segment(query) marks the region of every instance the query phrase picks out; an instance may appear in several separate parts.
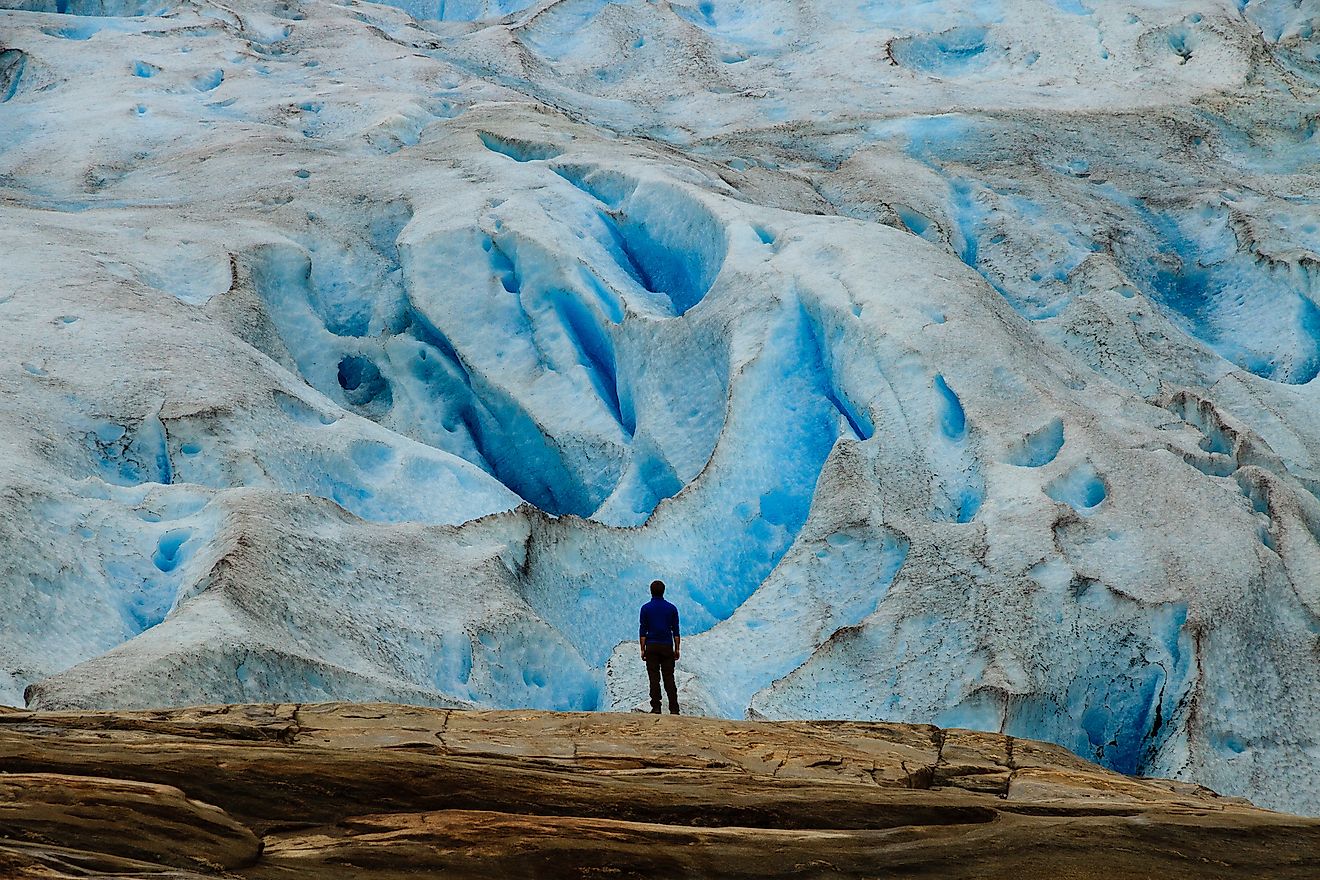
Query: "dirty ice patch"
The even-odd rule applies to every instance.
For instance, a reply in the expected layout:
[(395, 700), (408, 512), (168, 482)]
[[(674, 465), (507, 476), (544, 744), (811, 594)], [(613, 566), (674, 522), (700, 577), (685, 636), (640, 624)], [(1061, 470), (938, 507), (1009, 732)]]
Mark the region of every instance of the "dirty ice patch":
[(1083, 515), (1089, 515), (1104, 502), (1108, 495), (1108, 490), (1104, 481), (1092, 465), (1087, 463), (1075, 467), (1051, 481), (1044, 488), (1045, 493), (1054, 501), (1069, 505)]
[(890, 52), (898, 65), (927, 75), (949, 77), (963, 76), (983, 70), (1006, 55), (1004, 49), (991, 41), (989, 28), (976, 26), (959, 26), (938, 33), (899, 38), (890, 43)]

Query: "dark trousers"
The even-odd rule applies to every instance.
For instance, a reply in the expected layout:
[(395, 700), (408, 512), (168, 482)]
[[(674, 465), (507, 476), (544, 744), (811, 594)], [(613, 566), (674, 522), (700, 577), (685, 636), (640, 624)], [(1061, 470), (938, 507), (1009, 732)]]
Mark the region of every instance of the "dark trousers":
[(643, 655), (645, 659), (650, 686), (651, 712), (658, 714), (661, 709), (661, 696), (660, 687), (662, 674), (671, 714), (679, 714), (679, 708), (676, 683), (674, 678), (675, 658), (672, 644), (647, 644), (644, 649)]

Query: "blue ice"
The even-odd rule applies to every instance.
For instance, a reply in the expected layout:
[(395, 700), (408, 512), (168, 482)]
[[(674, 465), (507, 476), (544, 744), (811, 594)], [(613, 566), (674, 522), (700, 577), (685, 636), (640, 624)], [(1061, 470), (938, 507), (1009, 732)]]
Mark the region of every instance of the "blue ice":
[(617, 225), (622, 246), (640, 274), (643, 285), (648, 290), (665, 294), (672, 302), (675, 313), (681, 316), (699, 303), (710, 289), (722, 266), (726, 245), (723, 226), (699, 203), (676, 189), (662, 189), (646, 198), (630, 198)]
[(1175, 730), (1172, 720), (1196, 677), (1195, 653), (1186, 625), (1187, 607), (1180, 603), (1146, 609), (1119, 598), (1099, 584), (1082, 594), (1076, 612), (1092, 620), (1120, 620), (1124, 623), (1102, 627), (1081, 626), (1073, 680), (1060, 700), (1047, 695), (1011, 700), (1002, 728), (1005, 733), (1057, 742), (1088, 759), (1125, 774), (1142, 774), (1163, 741)]
[(192, 535), (191, 530), (184, 528), (170, 529), (159, 538), (156, 551), (153, 556), (153, 563), (162, 572), (172, 572), (183, 560), (182, 547)]
[(600, 682), (594, 673), (584, 665), (572, 648), (556, 638), (548, 638), (544, 628), (535, 628), (522, 621), (511, 621), (501, 632), (479, 631), (473, 645), (473, 665), (486, 668), (492, 689), (486, 693), (471, 692), (474, 697), (493, 703), (562, 711), (591, 711), (598, 708), (600, 701)]
[[(859, 17), (872, 25), (895, 30), (917, 30), (934, 32), (946, 27), (993, 24), (1003, 20), (1003, 6), (1000, 0), (964, 0), (958, 3), (947, 0), (908, 0), (902, 3), (891, 0), (862, 0), (855, 12)], [(847, 4), (839, 4), (838, 9), (840, 14), (852, 16), (852, 11)]]
[(928, 240), (938, 243), (940, 240), (938, 228), (930, 218), (913, 208), (902, 204), (894, 204), (893, 206), (901, 221), (909, 231)]
[(1090, 15), (1094, 13), (1094, 10), (1079, 0), (1051, 0), (1052, 4), (1059, 10), (1072, 15)]
[[(588, 29), (592, 21), (612, 0), (573, 0), (569, 2), (557, 3), (545, 8), (524, 27), (519, 30), (519, 38), (541, 56), (551, 61), (556, 61), (582, 54), (582, 49), (591, 47), (599, 38)], [(596, 73), (598, 79), (604, 81), (609, 80), (612, 71), (599, 68)]]
[(1064, 443), (1064, 427), (1062, 421), (1056, 418), (1038, 430), (1030, 433), (1011, 449), (1009, 463), (1021, 467), (1038, 468), (1050, 463), (1056, 458)]
[(1247, 18), (1259, 27), (1265, 40), (1270, 43), (1277, 43), (1288, 36), (1297, 36), (1309, 41), (1314, 34), (1316, 25), (1315, 10), (1312, 5), (1301, 0), (1238, 0)]
[(554, 171), (574, 186), (601, 203), (610, 211), (620, 210), (624, 201), (635, 191), (637, 184), (632, 178), (612, 169), (598, 168), (594, 166), (558, 163), (552, 167)]
[(939, 396), (941, 405), (940, 414), (940, 426), (943, 433), (949, 440), (958, 441), (965, 437), (966, 427), (965, 413), (960, 400), (948, 385), (943, 375), (937, 375), (934, 380), (934, 387)]
[(24, 7), (40, 11), (79, 16), (114, 18), (124, 18), (150, 16), (155, 17), (162, 16), (170, 11), (170, 4), (161, 0), (28, 0)]
[(16, 95), (21, 84), (24, 72), (26, 68), (27, 56), (24, 52), (16, 49), (0, 50), (0, 104), (9, 101)]
[(979, 465), (966, 445), (967, 431), (966, 413), (959, 397), (948, 384), (943, 375), (936, 375), (932, 383), (935, 394), (935, 413), (938, 431), (935, 459), (937, 467), (937, 494), (932, 515), (936, 520), (970, 523), (982, 507), (985, 494), (984, 484)]
[(194, 77), (192, 81), (193, 88), (200, 92), (205, 92), (212, 91), (220, 86), (224, 79), (224, 73), (222, 69), (216, 67), (216, 69)]
[(506, 137), (485, 131), (479, 131), (477, 135), (487, 149), (520, 162), (553, 159), (562, 152), (559, 148), (550, 145)]
[(339, 361), (337, 373), (338, 383), (349, 403), (362, 408), (371, 407), (387, 411), (392, 402), (392, 394), (390, 386), (378, 367), (369, 358), (357, 355), (346, 355)]
[(618, 374), (615, 357), (615, 344), (593, 313), (579, 298), (577, 294), (566, 290), (556, 289), (548, 292), (552, 307), (559, 317), (571, 345), (597, 393), (627, 434), (632, 435), (635, 430), (635, 415), (621, 405)]
[(141, 421), (133, 431), (118, 423), (106, 422), (95, 426), (86, 436), (86, 444), (97, 474), (107, 482), (118, 485), (135, 485), (145, 483), (170, 483), (172, 479), (172, 467), (163, 426), (154, 414)]
[(933, 75), (954, 76), (965, 74), (984, 68), (992, 61), (1003, 55), (1003, 49), (987, 45), (988, 29), (980, 26), (958, 26), (939, 33), (899, 38), (891, 43), (891, 53), (899, 65)]
[(1156, 301), (1171, 312), (1177, 325), (1231, 362), (1263, 378), (1290, 384), (1306, 384), (1320, 374), (1320, 311), (1314, 299), (1320, 289), (1320, 279), (1308, 265), (1272, 264), (1241, 248), (1228, 221), (1229, 211), (1225, 206), (1205, 205), (1198, 211), (1179, 214), (1158, 212), (1105, 186), (1099, 191), (1132, 209), (1153, 233), (1154, 254), (1136, 249), (1125, 252), (1132, 275), (1142, 278)]
[[(683, 607), (686, 630), (699, 633), (732, 615), (757, 588), (789, 548), (806, 519), (820, 471), (845, 424), (828, 393), (833, 381), (820, 362), (816, 328), (797, 302), (783, 304), (761, 355), (743, 368), (742, 379), (732, 400), (725, 432), (736, 431), (737, 441), (722, 444), (715, 453), (723, 458), (705, 470), (706, 478), (686, 488), (682, 513), (656, 510), (664, 524), (645, 530), (556, 531), (561, 552), (538, 557), (529, 577), (528, 602), (548, 621), (566, 634), (589, 663), (604, 663), (636, 611), (624, 598), (658, 575), (668, 580), (671, 596)], [(575, 562), (587, 551), (582, 542), (591, 544), (592, 566)], [(741, 536), (731, 544), (728, 535)]]
[(42, 28), (44, 34), (71, 40), (80, 41), (88, 40), (102, 29), (99, 24), (91, 24), (73, 25), (62, 27)]
[[(868, 412), (854, 403), (840, 381), (840, 371), (834, 363), (833, 352), (830, 343), (831, 334), (827, 329), (824, 321), (810, 309), (802, 305), (802, 319), (804, 327), (808, 328), (812, 345), (810, 360), (820, 374), (822, 381), (822, 390), (827, 400), (835, 407), (846, 422), (854, 438), (861, 441), (869, 440), (874, 435), (874, 425)], [(837, 326), (833, 337), (838, 337)]]
[(879, 123), (871, 127), (874, 134), (883, 138), (901, 137), (906, 140), (908, 154), (938, 171), (943, 163), (973, 161), (979, 154), (986, 126), (981, 121), (962, 114), (948, 113), (944, 114), (916, 116), (892, 122)]
[(1105, 483), (1090, 464), (1083, 464), (1075, 467), (1046, 485), (1044, 490), (1049, 497), (1058, 502), (1067, 504), (1085, 515), (1090, 513), (1102, 503), (1108, 495)]
[(476, 21), (499, 17), (520, 12), (532, 5), (536, 0), (385, 0), (385, 4), (400, 9), (419, 20), (464, 21)]

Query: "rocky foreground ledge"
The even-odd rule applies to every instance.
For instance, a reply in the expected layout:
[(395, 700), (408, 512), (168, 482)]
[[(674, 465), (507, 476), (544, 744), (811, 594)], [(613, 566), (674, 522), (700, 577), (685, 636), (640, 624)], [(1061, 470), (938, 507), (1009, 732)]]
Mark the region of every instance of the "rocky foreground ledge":
[(998, 735), (917, 725), (840, 722), (744, 722), (643, 715), (449, 711), (391, 705), (228, 705), (147, 712), (0, 712), (0, 877), (491, 878), (550, 877), (938, 877), (1172, 878), (1320, 876), (1320, 821), (1272, 813), (1185, 783), (1122, 777), (1081, 760), (1056, 746)]

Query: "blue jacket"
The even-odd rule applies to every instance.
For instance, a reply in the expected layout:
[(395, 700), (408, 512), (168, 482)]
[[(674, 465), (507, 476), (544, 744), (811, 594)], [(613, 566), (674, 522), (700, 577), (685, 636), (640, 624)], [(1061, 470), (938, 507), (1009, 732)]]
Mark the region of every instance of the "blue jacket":
[(678, 611), (675, 606), (662, 598), (656, 597), (641, 607), (639, 636), (645, 638), (647, 644), (672, 644), (674, 637), (680, 636)]

